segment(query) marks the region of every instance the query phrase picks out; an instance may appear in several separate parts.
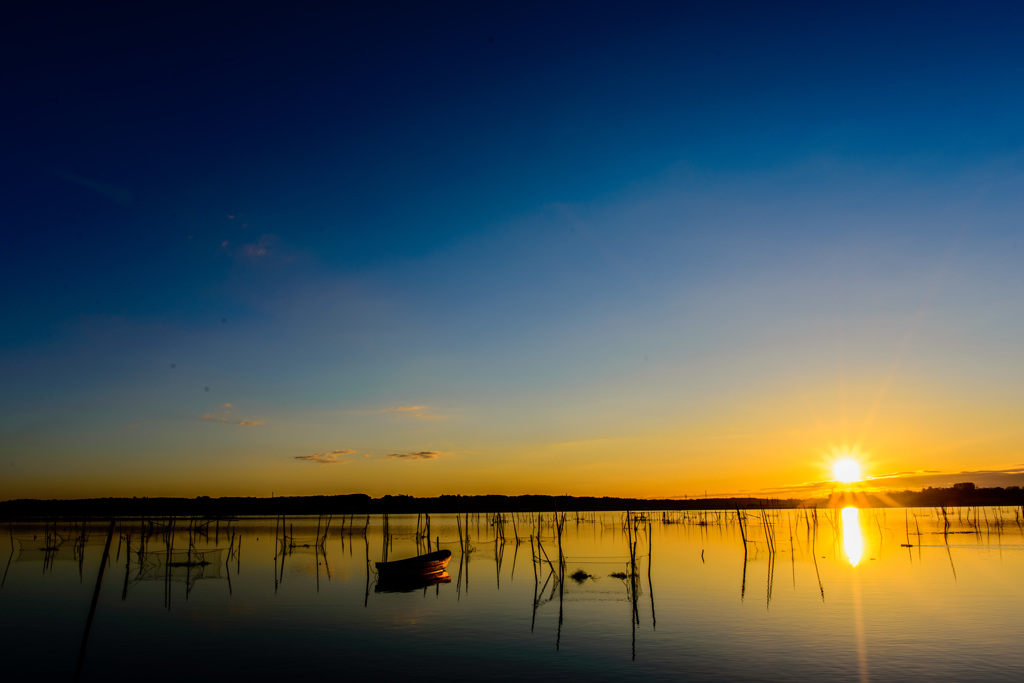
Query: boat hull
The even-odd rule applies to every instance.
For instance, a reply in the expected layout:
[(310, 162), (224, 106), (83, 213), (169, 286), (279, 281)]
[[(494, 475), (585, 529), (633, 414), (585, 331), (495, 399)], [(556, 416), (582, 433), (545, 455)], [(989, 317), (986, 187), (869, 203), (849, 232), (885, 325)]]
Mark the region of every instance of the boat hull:
[(441, 550), (432, 553), (390, 562), (376, 562), (377, 573), (382, 577), (422, 577), (444, 573), (451, 558), (451, 550)]

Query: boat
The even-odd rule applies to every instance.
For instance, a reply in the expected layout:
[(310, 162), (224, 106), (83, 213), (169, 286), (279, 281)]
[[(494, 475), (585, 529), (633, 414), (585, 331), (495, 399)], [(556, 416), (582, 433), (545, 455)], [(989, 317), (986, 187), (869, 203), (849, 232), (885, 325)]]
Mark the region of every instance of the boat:
[(376, 562), (377, 574), (382, 578), (409, 577), (427, 577), (444, 573), (452, 554), (450, 550), (444, 549), (422, 555), (395, 561), (383, 562)]

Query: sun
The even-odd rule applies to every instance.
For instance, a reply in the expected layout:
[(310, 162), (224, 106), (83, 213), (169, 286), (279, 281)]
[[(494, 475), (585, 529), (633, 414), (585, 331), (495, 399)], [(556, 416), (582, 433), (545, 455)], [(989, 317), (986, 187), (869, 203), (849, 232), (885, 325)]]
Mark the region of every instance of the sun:
[(834, 462), (833, 467), (833, 475), (835, 480), (847, 484), (859, 481), (862, 479), (860, 464), (853, 457), (843, 457)]

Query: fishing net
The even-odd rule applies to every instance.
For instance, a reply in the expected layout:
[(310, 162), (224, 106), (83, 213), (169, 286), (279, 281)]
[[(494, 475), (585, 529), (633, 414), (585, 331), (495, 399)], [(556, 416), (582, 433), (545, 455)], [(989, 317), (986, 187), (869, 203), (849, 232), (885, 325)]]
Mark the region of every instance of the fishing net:
[(66, 552), (60, 552), (65, 546), (65, 539), (51, 537), (47, 538), (39, 537), (37, 538), (15, 538), (19, 545), (19, 552), (15, 562), (42, 562), (46, 564), (56, 561), (71, 561), (76, 559), (72, 554), (70, 545), (66, 547)]
[(158, 549), (144, 554), (141, 558), (137, 558), (131, 582), (152, 581), (161, 581), (184, 582), (191, 586), (197, 581), (205, 579), (216, 579), (225, 578), (224, 549), (187, 549), (167, 551)]

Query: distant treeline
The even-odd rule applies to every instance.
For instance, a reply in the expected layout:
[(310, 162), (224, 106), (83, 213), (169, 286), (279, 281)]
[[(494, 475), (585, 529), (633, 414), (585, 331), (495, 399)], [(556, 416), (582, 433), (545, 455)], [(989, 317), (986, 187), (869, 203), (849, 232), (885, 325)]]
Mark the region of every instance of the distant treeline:
[(946, 488), (929, 488), (919, 491), (890, 492), (883, 494), (834, 494), (830, 497), (809, 499), (735, 498), (642, 499), (626, 498), (529, 495), (517, 496), (492, 495), (421, 497), (394, 495), (373, 498), (365, 494), (259, 498), (255, 497), (137, 498), (103, 498), (68, 500), (17, 499), (0, 502), (0, 517), (111, 516), (173, 516), (228, 517), (244, 515), (277, 515), (441, 513), (660, 510), (733, 510), (738, 509), (820, 507), (854, 504), (863, 507), (922, 506), (1024, 505), (1024, 490), (1019, 487), (978, 488), (969, 481)]
[(253, 497), (141, 498), (104, 498), (69, 500), (18, 499), (0, 502), (0, 517), (99, 516), (181, 516), (226, 517), (245, 515), (277, 515), (441, 513), (585, 511), (727, 509), (768, 507), (789, 508), (800, 506), (804, 501), (797, 499), (719, 498), (685, 499), (644, 499), (532, 495), (514, 496), (492, 495), (444, 495), (437, 497), (415, 497), (407, 495), (388, 495), (374, 499), (365, 494), (260, 498)]

